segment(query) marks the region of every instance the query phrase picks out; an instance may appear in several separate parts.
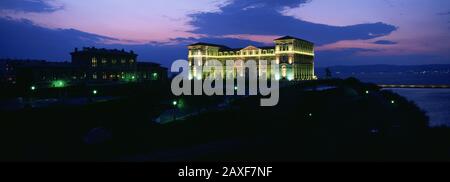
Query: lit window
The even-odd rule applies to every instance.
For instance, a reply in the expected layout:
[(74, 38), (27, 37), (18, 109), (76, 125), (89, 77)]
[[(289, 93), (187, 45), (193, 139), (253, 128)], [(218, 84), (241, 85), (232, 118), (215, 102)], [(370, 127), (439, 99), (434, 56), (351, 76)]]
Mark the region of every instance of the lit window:
[(287, 72), (286, 65), (282, 65), (282, 77), (285, 78), (287, 74)]
[(97, 60), (94, 56), (94, 58), (92, 58), (91, 63), (92, 63), (92, 67), (96, 67), (97, 65)]

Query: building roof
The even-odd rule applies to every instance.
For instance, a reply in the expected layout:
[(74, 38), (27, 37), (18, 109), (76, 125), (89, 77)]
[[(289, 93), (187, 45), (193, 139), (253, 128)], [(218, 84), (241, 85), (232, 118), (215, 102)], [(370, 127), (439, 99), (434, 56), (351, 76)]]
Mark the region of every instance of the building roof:
[(292, 36), (284, 36), (276, 39), (274, 40), (281, 40), (294, 39), (300, 39)]
[(228, 48), (229, 50), (229, 47), (223, 45), (215, 44), (200, 42), (196, 42), (198, 43), (191, 44), (188, 46), (195, 46), (200, 45), (211, 46), (223, 48)]
[[(212, 46), (220, 48), (220, 51), (239, 51), (246, 48), (231, 48), (223, 45), (217, 44), (208, 43), (202, 42), (198, 42), (196, 43), (188, 45), (191, 46), (195, 46), (199, 45), (208, 46)], [(291, 36), (285, 36), (281, 37), (274, 40), (285, 40), (294, 39), (299, 40), (313, 44), (312, 42), (302, 39)], [(263, 49), (275, 49), (275, 46), (261, 46), (256, 48)]]
[(285, 36), (281, 37), (274, 40), (285, 40), (294, 39), (304, 41), (309, 43), (313, 43), (312, 42), (302, 39), (291, 36)]
[(263, 47), (259, 47), (257, 48), (264, 49), (275, 49), (275, 47), (273, 46), (261, 46)]
[(102, 54), (113, 54), (130, 55), (137, 55), (132, 50), (128, 52), (123, 49), (122, 50), (114, 49), (97, 48), (95, 47), (83, 47), (83, 49), (82, 50), (78, 50), (76, 47), (73, 53), (72, 51), (71, 54), (89, 53)]

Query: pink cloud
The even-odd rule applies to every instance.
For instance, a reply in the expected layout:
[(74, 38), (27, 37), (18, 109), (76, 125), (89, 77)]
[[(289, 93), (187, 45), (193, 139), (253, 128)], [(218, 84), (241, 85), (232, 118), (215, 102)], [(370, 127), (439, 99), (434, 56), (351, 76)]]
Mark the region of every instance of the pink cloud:
[(0, 17), (11, 17), (17, 20), (26, 19), (37, 25), (48, 28), (56, 29), (60, 28), (65, 29), (76, 29), (81, 31), (114, 38), (118, 40), (106, 40), (106, 43), (121, 43), (128, 44), (152, 42), (167, 42), (179, 37), (194, 37), (199, 36), (191, 32), (197, 27), (190, 25), (191, 18), (189, 15), (193, 13), (206, 12), (218, 12), (227, 0), (218, 0), (214, 1), (204, 0), (187, 1), (171, 0), (153, 0), (149, 1), (133, 0), (97, 0), (93, 2), (90, 0), (45, 0), (46, 3), (53, 6), (62, 6), (65, 7), (51, 12), (29, 12), (20, 10), (6, 9), (0, 10)]

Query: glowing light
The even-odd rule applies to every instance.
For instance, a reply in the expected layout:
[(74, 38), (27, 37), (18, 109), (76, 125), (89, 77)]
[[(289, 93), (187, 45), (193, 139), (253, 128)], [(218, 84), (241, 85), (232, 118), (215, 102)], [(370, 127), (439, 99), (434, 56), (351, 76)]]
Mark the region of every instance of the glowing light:
[(172, 104), (174, 106), (178, 105), (177, 104), (177, 101), (173, 101)]
[(308, 116), (312, 117), (312, 113), (309, 113)]
[(61, 88), (66, 86), (66, 84), (64, 80), (56, 80), (52, 82), (52, 86), (57, 88)]
[(93, 90), (92, 92), (95, 96), (98, 92), (97, 90)]
[(394, 104), (396, 102), (393, 100), (391, 100), (391, 104)]
[(31, 86), (30, 89), (34, 91), (36, 88), (35, 86)]
[(369, 94), (369, 91), (367, 90), (364, 92), (367, 94)]
[(238, 90), (238, 87), (236, 86), (234, 86), (234, 90)]
[(131, 78), (133, 81), (135, 78), (134, 74)]

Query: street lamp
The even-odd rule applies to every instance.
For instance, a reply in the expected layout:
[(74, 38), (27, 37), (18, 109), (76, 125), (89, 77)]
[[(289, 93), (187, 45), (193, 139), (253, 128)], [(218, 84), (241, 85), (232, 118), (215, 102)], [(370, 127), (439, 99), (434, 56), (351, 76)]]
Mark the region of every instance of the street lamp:
[(172, 102), (173, 107), (174, 105), (173, 112), (173, 121), (177, 120), (176, 119), (176, 107), (178, 102), (175, 100)]

